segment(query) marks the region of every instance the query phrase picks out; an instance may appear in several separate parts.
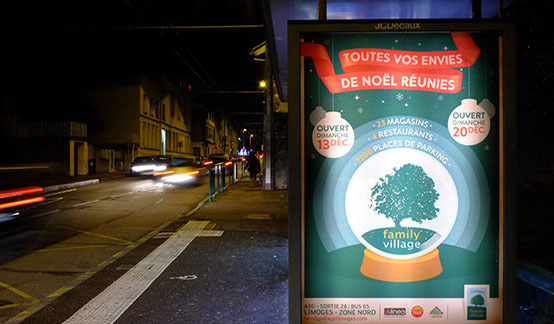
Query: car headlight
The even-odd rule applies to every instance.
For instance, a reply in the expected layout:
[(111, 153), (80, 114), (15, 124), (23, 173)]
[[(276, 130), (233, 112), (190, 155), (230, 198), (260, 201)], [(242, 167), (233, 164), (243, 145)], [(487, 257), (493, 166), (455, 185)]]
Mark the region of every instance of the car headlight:
[(159, 171), (163, 171), (167, 169), (167, 166), (165, 165), (155, 165), (153, 170), (157, 172)]
[(130, 169), (135, 172), (140, 172), (152, 170), (157, 166), (154, 165), (142, 165), (138, 166), (134, 166)]

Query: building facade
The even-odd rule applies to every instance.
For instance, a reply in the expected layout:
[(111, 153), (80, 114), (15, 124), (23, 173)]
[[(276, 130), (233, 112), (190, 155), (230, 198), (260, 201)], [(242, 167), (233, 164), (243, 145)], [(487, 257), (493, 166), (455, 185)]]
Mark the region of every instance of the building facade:
[(237, 129), (230, 120), (215, 113), (198, 107), (193, 113), (193, 122), (192, 137), (193, 155), (197, 157), (209, 159), (210, 155), (226, 155), (230, 157), (237, 155), (238, 145)]
[(217, 147), (216, 136), (216, 132), (215, 113), (200, 108), (193, 111), (192, 143), (194, 156), (200, 158), (207, 158), (216, 151), (215, 147)]
[(190, 100), (183, 90), (162, 77), (149, 77), (142, 74), (138, 76), (117, 81), (97, 87), (90, 92), (89, 100), (99, 120), (99, 127), (91, 133), (91, 142), (93, 147), (90, 151), (95, 164), (95, 171), (98, 173), (128, 170), (130, 163), (138, 156), (167, 155), (183, 157), (191, 157), (193, 153), (191, 130), (191, 117)]
[(71, 121), (23, 121), (12, 115), (0, 115), (0, 143), (5, 154), (0, 155), (0, 163), (11, 163), (31, 165), (37, 163), (46, 166), (48, 172), (70, 175), (88, 175), (88, 149), (87, 124)]

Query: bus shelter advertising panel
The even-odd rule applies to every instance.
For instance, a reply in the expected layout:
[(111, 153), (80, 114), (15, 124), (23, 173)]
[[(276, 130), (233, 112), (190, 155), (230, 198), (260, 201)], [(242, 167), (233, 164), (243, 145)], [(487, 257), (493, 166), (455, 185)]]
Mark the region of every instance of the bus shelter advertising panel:
[(503, 142), (502, 34), (496, 31), (474, 30), (400, 30), (391, 31), (395, 24), (379, 23), (365, 31), (311, 31), (299, 33), (299, 74), (302, 151), (302, 227), (301, 232), (302, 254), (302, 323), (465, 322), (503, 323), (503, 286), (504, 238), (502, 182)]

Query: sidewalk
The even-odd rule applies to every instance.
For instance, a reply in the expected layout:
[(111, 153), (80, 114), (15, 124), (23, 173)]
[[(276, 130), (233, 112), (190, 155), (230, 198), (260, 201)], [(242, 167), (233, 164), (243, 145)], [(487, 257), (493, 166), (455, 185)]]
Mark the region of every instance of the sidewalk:
[[(284, 324), (288, 323), (288, 191), (265, 191), (251, 187), (249, 180), (244, 178), (190, 216), (190, 221), (209, 221), (215, 236), (221, 233), (222, 237), (197, 237), (185, 251), (180, 255), (152, 285), (119, 319), (116, 323), (157, 323), (162, 318), (165, 323), (261, 323)], [(152, 307), (153, 300), (159, 301), (158, 307)]]

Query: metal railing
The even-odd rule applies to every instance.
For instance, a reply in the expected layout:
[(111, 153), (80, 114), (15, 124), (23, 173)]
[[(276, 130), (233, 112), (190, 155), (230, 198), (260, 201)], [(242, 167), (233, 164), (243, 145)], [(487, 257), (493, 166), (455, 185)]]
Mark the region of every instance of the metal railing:
[(230, 165), (225, 165), (225, 163), (218, 163), (210, 167), (208, 172), (209, 176), (209, 202), (218, 195), (225, 191), (229, 186), (237, 182), (245, 176), (245, 163), (238, 161), (240, 162), (234, 162)]

